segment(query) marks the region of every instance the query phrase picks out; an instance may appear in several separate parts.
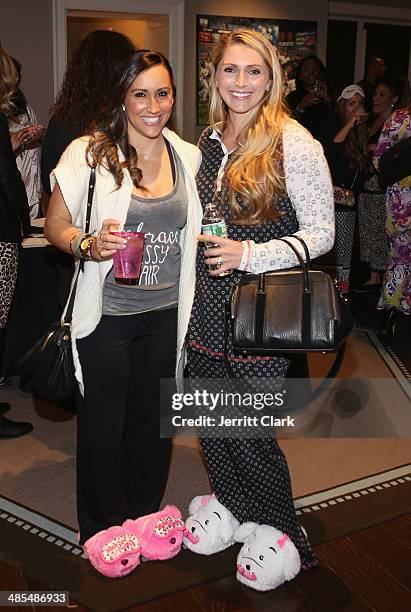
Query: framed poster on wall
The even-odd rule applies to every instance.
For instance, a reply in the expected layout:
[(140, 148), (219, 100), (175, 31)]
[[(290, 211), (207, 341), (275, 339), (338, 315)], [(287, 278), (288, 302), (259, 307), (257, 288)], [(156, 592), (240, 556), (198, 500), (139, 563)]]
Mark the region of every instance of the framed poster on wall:
[(197, 47), (197, 86), (197, 125), (205, 125), (207, 122), (210, 93), (211, 61), (213, 44), (226, 36), (233, 30), (240, 27), (253, 29), (264, 34), (278, 50), (278, 56), (284, 72), (284, 81), (285, 95), (295, 88), (295, 73), (297, 64), (304, 56), (316, 53), (317, 25), (316, 21), (303, 21), (237, 17), (202, 15), (197, 15), (196, 33)]

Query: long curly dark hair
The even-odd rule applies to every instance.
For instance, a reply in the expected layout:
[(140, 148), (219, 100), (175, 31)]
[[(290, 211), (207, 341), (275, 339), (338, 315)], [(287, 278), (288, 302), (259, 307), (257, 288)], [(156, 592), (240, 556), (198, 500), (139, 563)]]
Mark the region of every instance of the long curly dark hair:
[[(360, 171), (366, 169), (369, 163), (369, 153), (367, 149), (367, 126), (365, 122), (353, 127), (348, 134), (344, 142), (344, 148), (349, 168), (354, 169), (359, 168)], [(335, 112), (342, 128), (347, 119), (345, 108), (348, 100), (342, 97), (336, 104)]]
[(135, 49), (129, 38), (118, 32), (106, 30), (97, 30), (88, 34), (82, 41), (68, 64), (61, 88), (54, 105), (51, 110), (52, 117), (60, 124), (66, 126), (76, 126), (81, 133), (88, 133), (93, 125), (100, 122), (107, 105), (107, 99), (111, 96), (114, 85), (118, 77), (118, 71), (121, 64), (134, 53)]
[[(123, 175), (123, 169), (127, 168), (135, 186), (139, 188), (142, 177), (142, 173), (138, 166), (138, 159), (136, 150), (130, 143), (128, 137), (128, 126), (126, 113), (122, 110), (122, 104), (128, 91), (136, 78), (145, 70), (157, 65), (163, 65), (169, 74), (174, 100), (176, 96), (176, 90), (171, 66), (163, 54), (147, 50), (142, 50), (133, 54), (131, 58), (122, 65), (118, 81), (114, 86), (107, 99), (106, 110), (95, 130), (91, 135), (86, 154), (89, 165), (93, 167), (100, 165), (111, 172), (118, 187), (122, 185)], [(126, 159), (120, 163), (117, 144)]]

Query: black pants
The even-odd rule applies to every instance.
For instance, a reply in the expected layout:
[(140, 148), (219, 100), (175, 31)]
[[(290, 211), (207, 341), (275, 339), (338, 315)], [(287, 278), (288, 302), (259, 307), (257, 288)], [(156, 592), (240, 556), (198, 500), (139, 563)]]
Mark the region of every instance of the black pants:
[(126, 518), (136, 518), (158, 510), (167, 479), (170, 459), (171, 439), (160, 438), (159, 428), (160, 406), (160, 378), (175, 378), (177, 309), (171, 309), (126, 316), (103, 316), (95, 331), (77, 343), (84, 378), (85, 394), (79, 401), (77, 420), (77, 506), (81, 544), (98, 531), (123, 523)]

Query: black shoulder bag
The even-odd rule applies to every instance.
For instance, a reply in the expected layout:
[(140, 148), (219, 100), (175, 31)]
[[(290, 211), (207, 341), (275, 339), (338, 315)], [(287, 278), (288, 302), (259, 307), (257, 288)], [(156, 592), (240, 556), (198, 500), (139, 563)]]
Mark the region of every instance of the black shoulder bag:
[[(345, 341), (354, 327), (354, 322), (347, 303), (340, 294), (330, 276), (324, 272), (310, 269), (310, 258), (307, 246), (299, 236), (292, 236), (300, 241), (305, 251), (306, 261), (304, 261), (299, 252), (289, 240), (281, 238), (294, 252), (299, 262), (299, 268), (256, 274), (245, 274), (234, 287), (229, 304), (229, 318), (232, 335), (232, 346), (234, 354), (246, 355), (285, 356), (297, 353), (318, 352), (322, 353), (337, 352), (335, 361), (321, 384), (306, 400), (312, 401), (316, 397), (326, 388), (329, 379), (334, 378), (341, 364), (344, 355)], [(230, 374), (232, 374), (227, 353), (228, 329), (226, 329), (226, 361)]]
[[(73, 360), (71, 340), (71, 323), (79, 274), (84, 272), (84, 260), (82, 260), (71, 291), (64, 317), (53, 325), (20, 360), (21, 372), (29, 381), (34, 391), (40, 396), (53, 401), (63, 400), (71, 395), (76, 388), (75, 371)], [(88, 192), (85, 233), (89, 232), (92, 203), (97, 171), (93, 168), (90, 173)]]

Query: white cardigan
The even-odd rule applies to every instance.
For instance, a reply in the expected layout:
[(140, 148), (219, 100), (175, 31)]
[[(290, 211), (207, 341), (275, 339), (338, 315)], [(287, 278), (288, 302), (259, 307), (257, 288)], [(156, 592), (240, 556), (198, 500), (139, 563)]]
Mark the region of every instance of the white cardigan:
[[(170, 143), (182, 163), (188, 199), (187, 222), (181, 233), (180, 244), (182, 253), (179, 291), (176, 374), (177, 381), (182, 381), (184, 364), (184, 344), (195, 290), (195, 263), (197, 247), (197, 237), (201, 229), (202, 211), (196, 188), (195, 178), (201, 159), (201, 155), (197, 147), (184, 141), (175, 133), (165, 127), (162, 134)], [(82, 372), (76, 345), (76, 340), (87, 336), (95, 330), (102, 316), (103, 289), (106, 276), (112, 266), (112, 260), (101, 262), (87, 261), (84, 267), (84, 273), (80, 273), (74, 306), (72, 328), (72, 343), (76, 377), (82, 394), (84, 390)], [(85, 225), (87, 193), (91, 167), (87, 166), (85, 154), (88, 143), (87, 136), (75, 140), (68, 146), (51, 176), (51, 187), (58, 183), (74, 225), (83, 230)], [(99, 231), (104, 219), (117, 218), (121, 224), (125, 223), (132, 193), (132, 182), (129, 173), (125, 169), (122, 186), (116, 190), (113, 177), (110, 172), (100, 167), (96, 174), (96, 184), (91, 215), (90, 232)], [(77, 261), (76, 272), (79, 264)]]

